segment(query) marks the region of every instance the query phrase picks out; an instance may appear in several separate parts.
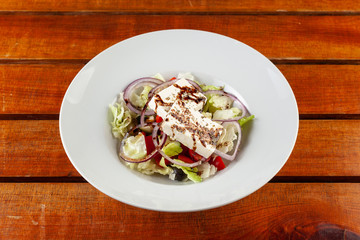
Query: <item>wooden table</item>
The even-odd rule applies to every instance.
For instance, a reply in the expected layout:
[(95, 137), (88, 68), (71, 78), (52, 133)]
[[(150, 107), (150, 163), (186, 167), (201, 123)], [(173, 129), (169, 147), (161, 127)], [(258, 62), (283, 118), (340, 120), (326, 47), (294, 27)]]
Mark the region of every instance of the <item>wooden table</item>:
[[(0, 239), (202, 239), (360, 239), (360, 2), (351, 0), (294, 1), (228, 0), (127, 1), (65, 0), (61, 1), (45, 0), (2, 0), (0, 4), (0, 80), (1, 84), (0, 193)], [(58, 120), (61, 101), (68, 86), (78, 71), (94, 56), (108, 47), (124, 39), (145, 32), (171, 28), (183, 28), (207, 30), (235, 38), (255, 48), (274, 62), (288, 80), (297, 98), (300, 115), (300, 126), (297, 142), (292, 154), (285, 166), (267, 185), (248, 197), (223, 207), (204, 211), (188, 213), (169, 213), (144, 210), (121, 203), (101, 193), (85, 181), (73, 167), (65, 154), (59, 137)]]

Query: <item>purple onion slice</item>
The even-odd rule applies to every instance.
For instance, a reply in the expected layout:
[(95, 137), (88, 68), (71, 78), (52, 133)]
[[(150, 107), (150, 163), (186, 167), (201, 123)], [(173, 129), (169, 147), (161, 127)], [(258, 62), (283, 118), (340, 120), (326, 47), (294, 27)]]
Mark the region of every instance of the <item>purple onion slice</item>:
[[(157, 86), (162, 84), (164, 82), (160, 80), (155, 78), (147, 77), (143, 77), (145, 78), (141, 78), (137, 79), (128, 85), (124, 90), (124, 95), (123, 97), (126, 104), (129, 109), (134, 112), (138, 114), (141, 114), (141, 109), (139, 109), (131, 103), (130, 98), (130, 97), (135, 89), (139, 87), (146, 86), (150, 86), (154, 88)], [(155, 113), (151, 110), (149, 110), (145, 112), (145, 115), (152, 115)]]

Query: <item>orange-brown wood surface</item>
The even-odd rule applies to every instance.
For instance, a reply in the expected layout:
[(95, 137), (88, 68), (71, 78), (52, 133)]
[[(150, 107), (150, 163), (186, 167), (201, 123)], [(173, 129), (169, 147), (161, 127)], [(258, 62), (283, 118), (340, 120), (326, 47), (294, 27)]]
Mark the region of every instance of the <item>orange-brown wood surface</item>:
[[(359, 92), (360, 86), (360, 65), (281, 65), (277, 65), (289, 82), (297, 99), (300, 114), (360, 114), (360, 96)], [(77, 73), (84, 65), (80, 64), (16, 64), (10, 65), (0, 65), (0, 83), (3, 87), (2, 104), (1, 113), (12, 114), (55, 114), (59, 113), (62, 99), (68, 86)]]
[(2, 132), (0, 141), (3, 143), (0, 147), (2, 153), (0, 158), (2, 163), (0, 171), (1, 176), (27, 177), (50, 176), (79, 176), (79, 174), (71, 164), (70, 160), (67, 157), (61, 143), (59, 131), (59, 121), (43, 120), (40, 121), (32, 120), (23, 121), (19, 120), (10, 120), (8, 121), (0, 121)]
[[(360, 239), (360, 36), (360, 2), (347, 0), (293, 1), (277, 0), (273, 1), (253, 0), (236, 1), (204, 0), (139, 0), (135, 1), (119, 0), (81, 0), (77, 1), (31, 0), (26, 1), (2, 0), (0, 4), (0, 153), (0, 239), (239, 239)], [(74, 168), (65, 153), (60, 140), (58, 116), (62, 99), (69, 84), (86, 62), (108, 47), (124, 39), (146, 32), (172, 28), (185, 28), (211, 31), (235, 38), (253, 47), (272, 60), (285, 76), (293, 90), (298, 103), (300, 118), (299, 133), (295, 147), (286, 164), (270, 183), (249, 196), (226, 206), (204, 211), (185, 213), (170, 213), (150, 211), (124, 204), (103, 194), (86, 182)]]
[[(284, 167), (276, 176), (360, 176), (360, 120), (301, 120), (300, 125), (298, 138), (293, 153)], [(3, 130), (3, 137), (0, 141), (5, 143), (0, 147), (2, 154), (0, 158), (0, 163), (2, 161), (1, 176), (13, 176), (30, 177), (49, 176), (53, 177), (64, 176), (79, 176), (79, 173), (73, 168), (64, 151), (59, 137), (58, 120), (28, 120), (24, 121), (20, 120), (9, 120), (7, 121), (0, 121), (0, 125)]]
[(151, 31), (173, 28), (185, 28), (206, 30), (226, 35), (239, 40), (255, 48), (269, 58), (314, 59), (360, 59), (360, 28), (360, 16), (288, 16), (266, 15), (255, 16), (249, 15), (74, 15), (0, 15), (0, 58), (13, 59), (90, 59), (106, 48), (122, 40), (135, 35)]
[(152, 0), (143, 0), (131, 1), (113, 0), (102, 1), (94, 0), (80, 0), (76, 1), (68, 0), (59, 1), (45, 0), (30, 0), (26, 1), (8, 0), (3, 0), (0, 6), (0, 10), (5, 11), (42, 11), (46, 12), (59, 11), (101, 11), (112, 12), (116, 11), (131, 12), (141, 12), (145, 13), (152, 12), (204, 12), (208, 13), (215, 12), (280, 12), (311, 12), (315, 11), (320, 12), (328, 11), (337, 12), (349, 11), (351, 12), (360, 10), (360, 5), (358, 1), (344, 0), (346, 1), (337, 0), (333, 1), (329, 0), (314, 1), (310, 0), (293, 1), (277, 0), (271, 2), (259, 0), (241, 0), (243, 1), (231, 0), (224, 1), (220, 0), (204, 0), (200, 1), (188, 0), (171, 0), (173, 1), (160, 0), (156, 1)]
[(65, 93), (69, 85), (77, 73), (85, 65), (81, 64), (63, 64), (49, 65), (45, 64), (33, 65), (25, 65), (21, 64), (17, 65), (0, 65), (0, 84), (3, 86), (2, 113), (11, 114), (59, 114), (61, 103)]
[(297, 142), (291, 156), (286, 164), (278, 174), (278, 176), (360, 176), (360, 120), (301, 120), (300, 122)]
[(334, 237), (335, 233), (340, 234), (354, 236), (354, 232), (360, 232), (360, 184), (345, 184), (319, 183), (311, 184), (271, 183), (244, 199), (220, 208), (205, 211), (185, 213), (167, 213), (144, 210), (123, 204), (104, 195), (86, 183), (68, 184), (37, 184), (33, 183), (20, 184), (0, 183), (0, 225), (2, 229), (2, 235), (4, 239), (133, 239), (163, 239), (167, 238), (176, 239), (309, 239), (320, 232)]

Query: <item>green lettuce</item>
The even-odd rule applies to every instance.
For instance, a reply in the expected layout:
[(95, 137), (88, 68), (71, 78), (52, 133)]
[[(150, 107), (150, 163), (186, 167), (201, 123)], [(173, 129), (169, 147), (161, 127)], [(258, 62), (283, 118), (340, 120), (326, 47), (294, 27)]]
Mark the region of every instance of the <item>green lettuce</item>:
[(125, 162), (125, 163), (129, 168), (140, 172), (147, 175), (153, 175), (154, 173), (158, 173), (162, 175), (169, 175), (173, 170), (165, 165), (165, 161), (163, 159), (163, 165), (162, 164), (160, 160), (160, 165), (163, 166), (164, 165), (164, 167), (160, 167), (155, 163), (155, 160), (151, 159), (151, 160), (139, 163), (133, 163)]
[(163, 146), (162, 150), (167, 156), (172, 157), (178, 155), (182, 152), (181, 144), (179, 142), (175, 141), (173, 142), (171, 142), (164, 147)]
[[(197, 174), (198, 170), (196, 167), (193, 168), (181, 166), (176, 164), (172, 164), (172, 167), (175, 167), (182, 170), (187, 176), (190, 180), (196, 183), (199, 182), (203, 181), (202, 180), (201, 176), (200, 176)], [(176, 158), (176, 161), (180, 162), (184, 162), (182, 161)]]
[(183, 168), (182, 171), (183, 169), (183, 171), (191, 181), (196, 182), (194, 183), (201, 182), (202, 180), (201, 176), (197, 175), (197, 173), (195, 172), (193, 172)]
[(245, 117), (239, 120), (239, 123), (241, 127), (247, 123), (248, 122), (255, 118), (255, 116), (254, 115), (250, 115), (252, 116)]
[(166, 165), (165, 161), (165, 159), (166, 158), (162, 157), (159, 163), (159, 165), (163, 167), (164, 168), (170, 168)]
[(128, 131), (132, 121), (131, 113), (120, 104), (116, 102), (116, 106), (109, 104), (109, 108), (112, 114), (112, 119), (110, 123), (112, 127), (112, 133), (115, 138), (122, 138), (127, 132)]
[(139, 134), (135, 136), (131, 136), (125, 139), (125, 142), (123, 148), (124, 154), (128, 157), (134, 159), (139, 159), (144, 158), (147, 154), (146, 146), (145, 142), (145, 138), (143, 134), (139, 133)]
[(139, 108), (143, 108), (148, 100), (148, 95), (152, 87), (148, 86), (144, 86), (142, 91), (138, 94), (134, 92), (130, 97), (130, 100), (133, 105)]
[(221, 90), (225, 87), (213, 86), (215, 85), (209, 85), (201, 84), (200, 86), (203, 91), (214, 90)]
[(222, 110), (217, 110), (213, 115), (213, 119), (215, 120), (219, 120), (235, 118), (235, 117), (240, 115), (241, 114), (241, 110), (239, 108), (233, 107), (233, 108)]
[(204, 111), (207, 111), (213, 113), (218, 110), (221, 110), (228, 109), (232, 106), (233, 100), (230, 98), (226, 96), (222, 96), (213, 94), (209, 95), (207, 95), (207, 101), (204, 108)]

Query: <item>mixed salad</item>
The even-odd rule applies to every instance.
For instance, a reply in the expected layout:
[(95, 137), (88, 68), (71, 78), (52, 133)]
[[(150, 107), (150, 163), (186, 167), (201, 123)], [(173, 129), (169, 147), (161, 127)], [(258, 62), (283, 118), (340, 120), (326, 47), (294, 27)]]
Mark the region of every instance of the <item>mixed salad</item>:
[(241, 129), (244, 124), (254, 118), (240, 100), (232, 94), (225, 92), (223, 87), (203, 84), (195, 80), (194, 76), (189, 73), (181, 73), (176, 77), (165, 80), (161, 74), (138, 79), (129, 84), (119, 96), (115, 103), (109, 105), (112, 117), (111, 122), (112, 135), (119, 140), (119, 156), (129, 168), (136, 170), (144, 174), (152, 175), (156, 173), (169, 176), (170, 180), (200, 182), (225, 168), (228, 162), (234, 160), (238, 152), (241, 140)]

